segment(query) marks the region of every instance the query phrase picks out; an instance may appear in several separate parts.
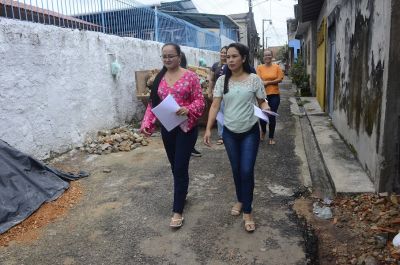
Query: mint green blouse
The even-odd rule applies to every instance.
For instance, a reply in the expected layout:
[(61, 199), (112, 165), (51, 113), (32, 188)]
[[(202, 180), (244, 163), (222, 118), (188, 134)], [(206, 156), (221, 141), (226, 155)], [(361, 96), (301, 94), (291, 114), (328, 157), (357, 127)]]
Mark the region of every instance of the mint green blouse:
[(255, 74), (251, 73), (245, 80), (237, 81), (229, 80), (229, 91), (225, 94), (223, 94), (224, 87), (225, 75), (221, 76), (217, 81), (214, 88), (213, 97), (222, 97), (224, 102), (224, 125), (231, 131), (237, 133), (242, 133), (251, 129), (258, 120), (258, 119), (254, 114), (254, 109), (253, 104), (258, 105), (257, 99), (265, 99), (266, 95), (265, 96), (264, 86), (260, 78)]

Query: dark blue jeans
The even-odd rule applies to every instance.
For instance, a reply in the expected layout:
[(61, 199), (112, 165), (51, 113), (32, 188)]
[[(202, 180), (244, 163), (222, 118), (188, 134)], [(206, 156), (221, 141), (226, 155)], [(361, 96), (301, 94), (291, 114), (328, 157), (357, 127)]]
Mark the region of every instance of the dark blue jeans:
[(252, 212), (252, 207), (254, 184), (254, 168), (260, 140), (260, 135), (258, 123), (256, 123), (249, 131), (242, 133), (234, 133), (224, 126), (223, 135), (224, 144), (230, 161), (231, 166), (236, 190), (237, 200), (243, 204), (243, 212), (247, 214)]
[[(273, 112), (277, 112), (280, 102), (280, 95), (278, 94), (274, 94), (270, 95), (267, 95), (268, 104)], [(274, 138), (274, 134), (276, 125), (276, 117), (272, 115), (268, 115), (269, 121), (269, 138), (272, 139)], [(260, 119), (260, 123), (261, 127), (263, 133), (266, 133), (266, 123), (265, 121)]]
[(176, 213), (182, 214), (186, 197), (188, 191), (189, 179), (189, 175), (188, 171), (190, 158), (198, 136), (198, 128), (196, 127), (186, 133), (181, 130), (179, 126), (169, 132), (162, 126), (161, 132), (162, 138), (169, 162), (170, 162), (174, 180), (174, 191), (173, 212)]

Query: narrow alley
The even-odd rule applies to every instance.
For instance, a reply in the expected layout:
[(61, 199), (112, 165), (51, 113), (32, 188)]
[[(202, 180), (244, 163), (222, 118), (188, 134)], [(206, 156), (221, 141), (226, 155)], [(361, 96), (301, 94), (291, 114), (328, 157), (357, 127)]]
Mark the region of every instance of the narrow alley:
[[(400, 265), (400, 80), (397, 74), (400, 67), (400, 1), (358, 0), (162, 0), (54, 0), (48, 1), (0, 0), (0, 265), (79, 265), (83, 264), (206, 265)], [(236, 70), (245, 78), (248, 72), (257, 72), (258, 77), (246, 89), (257, 88), (261, 108), (268, 109), (260, 93), (263, 83), (271, 111), (279, 104), (275, 136), (276, 144), (260, 143), (255, 169), (253, 211), (256, 230), (252, 233), (245, 232), (243, 216), (231, 216), (236, 197), (232, 171), (224, 145), (217, 145), (217, 127), (213, 131), (211, 147), (202, 143), (212, 96), (217, 106), (223, 89), (217, 78), (229, 78)], [(180, 108), (171, 110), (172, 118), (179, 118), (184, 131), (199, 121), (199, 133), (195, 149), (186, 148), (185, 167), (190, 152), (201, 151), (200, 157), (190, 157), (190, 181), (182, 228), (172, 230), (173, 178), (159, 129), (149, 138), (155, 117), (144, 116), (158, 103), (157, 94), (170, 95), (175, 92), (185, 92), (175, 98)], [(241, 121), (257, 121), (250, 107), (241, 120), (242, 98), (231, 94), (238, 106), (226, 103), (225, 124), (233, 121), (240, 132), (246, 131)], [(203, 107), (201, 95), (207, 98), (203, 116)], [(242, 201), (247, 214), (250, 205)], [(224, 81), (224, 94), (230, 84)], [(239, 87), (240, 94), (250, 94)], [(223, 138), (228, 147), (230, 138)], [(192, 76), (188, 83), (185, 75)]]
[(301, 229), (290, 206), (294, 200), (294, 195), (303, 189), (301, 172), (302, 160), (296, 153), (296, 137), (300, 134), (298, 121), (291, 114), (289, 97), (294, 95), (294, 90), (283, 90), (279, 118), (277, 124), (277, 143), (274, 147), (261, 142), (256, 168), (256, 183), (254, 205), (254, 211), (257, 230), (251, 234), (244, 231), (242, 217), (234, 217), (229, 214), (231, 206), (235, 200), (234, 187), (228, 160), (223, 146), (213, 145), (211, 149), (203, 146), (200, 132), (197, 147), (203, 152), (203, 157), (193, 157), (190, 166), (191, 179), (185, 214), (185, 224), (181, 229), (174, 231), (168, 227), (171, 212), (172, 190), (172, 177), (160, 137), (152, 137), (149, 146), (136, 149), (130, 152), (123, 152), (100, 156), (88, 155), (75, 151), (64, 156), (62, 163), (89, 171), (91, 176), (81, 180), (83, 198), (66, 216), (43, 228), (38, 239), (32, 242), (12, 244), (6, 248), (0, 248), (0, 259), (4, 265), (19, 264), (91, 264), (278, 264), (284, 265), (306, 264), (306, 257)]

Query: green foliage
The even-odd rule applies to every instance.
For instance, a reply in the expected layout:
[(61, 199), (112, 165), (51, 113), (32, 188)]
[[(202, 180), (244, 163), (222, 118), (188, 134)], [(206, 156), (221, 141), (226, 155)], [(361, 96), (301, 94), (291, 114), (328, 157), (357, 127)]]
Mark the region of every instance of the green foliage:
[(301, 96), (309, 96), (311, 95), (310, 90), (309, 80), (309, 76), (306, 71), (305, 67), (303, 63), (303, 59), (299, 56), (297, 60), (292, 66), (289, 71), (289, 75), (292, 81), (297, 87), (301, 92)]
[(277, 58), (275, 59), (282, 61), (280, 62), (286, 63), (288, 61), (289, 55), (289, 51), (287, 43), (286, 45), (282, 46), (278, 51), (275, 57)]

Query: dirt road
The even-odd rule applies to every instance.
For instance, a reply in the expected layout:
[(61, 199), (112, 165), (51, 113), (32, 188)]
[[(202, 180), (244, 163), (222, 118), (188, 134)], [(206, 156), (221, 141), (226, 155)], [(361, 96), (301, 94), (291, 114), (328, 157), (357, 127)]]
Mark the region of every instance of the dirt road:
[[(0, 264), (10, 265), (31, 264), (97, 264), (240, 264), (259, 264), (284, 265), (307, 264), (301, 228), (298, 227), (295, 215), (290, 208), (294, 193), (302, 187), (302, 169), (303, 163), (296, 148), (299, 133), (298, 122), (295, 117), (290, 115), (288, 98), (294, 91), (283, 91), (276, 134), (277, 145), (273, 146), (261, 144), (256, 166), (256, 183), (254, 203), (254, 212), (257, 229), (252, 235), (244, 231), (241, 217), (234, 217), (229, 214), (231, 206), (235, 200), (233, 181), (227, 156), (223, 146), (205, 147), (201, 142), (201, 132), (197, 146), (204, 156), (197, 158), (192, 158), (190, 166), (190, 183), (187, 204), (185, 210), (185, 224), (181, 229), (174, 231), (168, 227), (171, 214), (172, 198), (172, 176), (160, 138), (152, 136), (150, 146), (138, 148), (130, 152), (123, 152), (100, 156), (88, 155), (75, 151), (64, 156), (64, 163), (76, 166), (91, 173), (90, 177), (80, 180), (83, 190), (82, 200), (70, 210), (66, 216), (43, 228), (39, 239), (29, 243), (14, 243), (5, 248), (0, 248)], [(104, 169), (111, 169), (110, 173), (103, 172)]]

